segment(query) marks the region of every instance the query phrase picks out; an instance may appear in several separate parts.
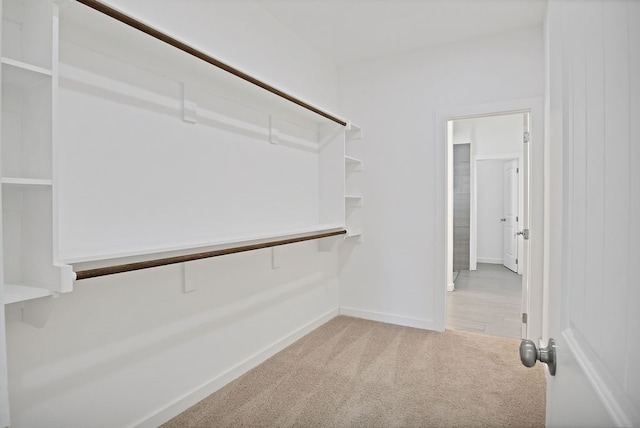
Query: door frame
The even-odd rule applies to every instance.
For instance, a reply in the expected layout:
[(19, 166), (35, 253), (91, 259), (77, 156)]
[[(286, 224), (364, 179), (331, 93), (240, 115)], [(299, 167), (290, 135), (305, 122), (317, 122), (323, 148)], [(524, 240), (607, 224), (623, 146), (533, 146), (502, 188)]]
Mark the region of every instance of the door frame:
[[(471, 158), (471, 176), (470, 180), (471, 192), (470, 233), (470, 270), (477, 270), (477, 234), (478, 230), (477, 219), (477, 183), (477, 162), (492, 160), (517, 160), (519, 169), (524, 165), (524, 155), (520, 153), (506, 153), (502, 154), (480, 155), (473, 155)], [(524, 210), (524, 181), (521, 175), (518, 178), (519, 191), (518, 200), (519, 217)], [(518, 239), (518, 255), (522, 255), (523, 251), (522, 240)], [(518, 274), (522, 274), (522, 267), (519, 263), (518, 268)]]
[(544, 97), (533, 97), (482, 104), (449, 107), (437, 110), (435, 116), (436, 160), (435, 164), (437, 181), (435, 206), (436, 212), (436, 225), (435, 253), (437, 257), (437, 266), (441, 267), (435, 274), (436, 282), (443, 285), (436, 288), (434, 297), (436, 302), (435, 324), (438, 330), (444, 331), (446, 327), (446, 300), (448, 287), (452, 282), (452, 273), (449, 268), (452, 261), (449, 255), (452, 244), (452, 237), (449, 228), (453, 202), (449, 196), (452, 168), (451, 146), (448, 132), (451, 120), (478, 117), (517, 113), (530, 113), (529, 133), (529, 156), (524, 158), (524, 162), (528, 162), (530, 179), (528, 186), (531, 205), (528, 221), (530, 233), (528, 257), (528, 283), (523, 288), (523, 297), (526, 292), (527, 304), (523, 309), (527, 315), (528, 321), (523, 331), (523, 336), (537, 341), (542, 335), (544, 234), (544, 114)]

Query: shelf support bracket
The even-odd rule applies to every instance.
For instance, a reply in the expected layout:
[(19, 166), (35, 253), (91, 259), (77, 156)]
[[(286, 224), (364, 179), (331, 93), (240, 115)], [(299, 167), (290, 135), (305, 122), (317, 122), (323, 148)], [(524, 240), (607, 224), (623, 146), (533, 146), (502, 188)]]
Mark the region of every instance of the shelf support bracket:
[(187, 263), (182, 263), (182, 289), (183, 293), (189, 293), (197, 290), (196, 284), (198, 283), (198, 278), (197, 269), (195, 269)]
[(280, 249), (277, 247), (271, 247), (271, 261), (272, 269), (278, 269), (280, 266)]
[(198, 107), (196, 102), (194, 102), (190, 95), (191, 95), (189, 88), (186, 83), (182, 82), (183, 108), (183, 121), (190, 123), (194, 123), (194, 124), (198, 122)]
[(275, 125), (275, 119), (273, 115), (269, 115), (269, 142), (272, 144), (279, 144), (279, 132)]

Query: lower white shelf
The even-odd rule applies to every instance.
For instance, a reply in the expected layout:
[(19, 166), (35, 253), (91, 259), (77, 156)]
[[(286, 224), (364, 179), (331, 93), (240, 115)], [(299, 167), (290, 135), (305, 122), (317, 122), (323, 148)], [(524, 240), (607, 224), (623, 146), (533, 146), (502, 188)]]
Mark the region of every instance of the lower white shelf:
[(52, 70), (43, 68), (35, 65), (12, 59), (3, 57), (0, 60), (1, 64), (2, 62), (3, 80), (12, 85), (24, 88), (30, 87), (45, 79), (50, 79), (52, 75)]
[(21, 187), (52, 187), (52, 180), (48, 179), (22, 178), (20, 177), (1, 177), (1, 183), (5, 185)]
[(346, 195), (345, 196), (345, 200), (349, 203), (355, 204), (355, 206), (361, 207), (364, 205), (364, 201), (362, 196), (353, 194), (348, 194)]
[(8, 284), (4, 284), (4, 304), (9, 304), (28, 300), (50, 296), (53, 294), (50, 290), (42, 288), (22, 285)]
[(115, 260), (121, 263), (129, 263), (158, 258), (173, 257), (198, 252), (204, 252), (242, 246), (258, 244), (270, 241), (292, 239), (309, 234), (327, 233), (344, 230), (344, 226), (339, 224), (321, 224), (304, 228), (281, 230), (269, 233), (231, 237), (226, 239), (204, 241), (172, 245), (134, 249), (117, 253), (107, 253), (86, 255), (74, 254), (64, 256), (62, 262), (66, 265), (72, 265), (87, 264), (83, 267), (98, 267), (104, 264), (108, 265)]

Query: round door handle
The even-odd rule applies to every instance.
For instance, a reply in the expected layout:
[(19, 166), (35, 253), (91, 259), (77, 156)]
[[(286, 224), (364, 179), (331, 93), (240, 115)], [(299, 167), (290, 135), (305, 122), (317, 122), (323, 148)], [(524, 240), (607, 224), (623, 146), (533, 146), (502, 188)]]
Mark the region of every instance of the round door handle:
[(527, 367), (533, 367), (538, 360), (548, 365), (549, 373), (553, 376), (555, 376), (556, 370), (556, 348), (554, 339), (550, 338), (547, 347), (538, 349), (532, 340), (526, 339), (521, 342), (520, 349), (520, 356), (522, 364)]

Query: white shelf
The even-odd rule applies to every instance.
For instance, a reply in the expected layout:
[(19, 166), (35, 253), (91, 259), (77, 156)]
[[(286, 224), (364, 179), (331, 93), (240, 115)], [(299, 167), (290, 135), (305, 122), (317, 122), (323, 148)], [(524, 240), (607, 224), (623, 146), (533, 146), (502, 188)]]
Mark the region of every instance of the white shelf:
[(362, 139), (362, 129), (358, 126), (350, 122), (347, 125), (346, 133), (346, 137), (347, 141), (350, 140)]
[(362, 160), (359, 159), (351, 156), (345, 156), (345, 161), (347, 164), (356, 165), (362, 165)]
[(9, 304), (39, 298), (50, 296), (53, 294), (50, 290), (43, 288), (11, 284), (4, 284), (4, 304)]
[(88, 263), (93, 264), (116, 259), (132, 259), (131, 262), (153, 258), (175, 256), (196, 251), (210, 251), (244, 245), (249, 245), (276, 240), (284, 240), (299, 237), (308, 234), (327, 233), (345, 229), (343, 225), (324, 224), (304, 228), (274, 231), (273, 233), (239, 236), (218, 240), (202, 241), (173, 245), (139, 248), (128, 251), (87, 255), (77, 254), (63, 257), (62, 264), (75, 264)]
[(362, 207), (364, 204), (363, 197), (359, 195), (348, 194), (346, 195), (345, 196), (345, 201), (353, 203), (355, 207)]
[(361, 243), (363, 242), (363, 232), (360, 230), (353, 231), (349, 230), (348, 231), (346, 238), (356, 242)]
[(52, 70), (8, 58), (3, 57), (1, 58), (2, 68), (2, 81), (12, 85), (25, 88), (33, 86), (43, 80), (51, 78), (52, 74)]
[(16, 177), (2, 177), (0, 181), (4, 185), (16, 186), (25, 187), (52, 187), (52, 180), (48, 179), (22, 178)]

